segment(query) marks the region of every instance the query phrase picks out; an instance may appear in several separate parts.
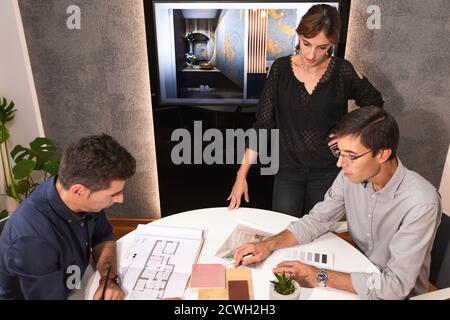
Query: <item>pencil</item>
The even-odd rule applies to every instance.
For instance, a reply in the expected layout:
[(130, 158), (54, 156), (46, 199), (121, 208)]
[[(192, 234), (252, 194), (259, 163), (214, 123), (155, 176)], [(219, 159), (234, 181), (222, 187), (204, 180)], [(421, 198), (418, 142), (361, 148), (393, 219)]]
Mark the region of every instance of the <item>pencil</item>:
[(108, 283), (109, 278), (111, 270), (111, 265), (109, 265), (107, 272), (106, 278), (104, 282), (102, 293), (100, 300), (104, 300), (105, 298), (105, 294)]

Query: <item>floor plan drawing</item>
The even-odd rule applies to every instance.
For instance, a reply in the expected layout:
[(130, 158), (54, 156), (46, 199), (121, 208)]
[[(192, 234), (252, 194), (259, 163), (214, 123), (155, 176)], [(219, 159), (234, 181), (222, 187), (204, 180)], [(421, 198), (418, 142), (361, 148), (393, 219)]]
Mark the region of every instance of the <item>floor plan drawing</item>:
[(177, 249), (179, 245), (179, 241), (171, 241), (157, 240), (149, 255), (144, 268), (141, 272), (133, 288), (133, 291), (143, 292), (147, 290), (149, 295), (154, 296), (158, 299), (162, 299), (168, 283), (173, 272), (175, 265), (170, 262), (172, 256), (176, 254)]
[(125, 299), (161, 299), (169, 297), (182, 297), (190, 276), (192, 269), (192, 265), (196, 260), (202, 244), (203, 238), (203, 231), (193, 229), (152, 226), (147, 225), (138, 227), (137, 233), (120, 267), (120, 276), (125, 294)]

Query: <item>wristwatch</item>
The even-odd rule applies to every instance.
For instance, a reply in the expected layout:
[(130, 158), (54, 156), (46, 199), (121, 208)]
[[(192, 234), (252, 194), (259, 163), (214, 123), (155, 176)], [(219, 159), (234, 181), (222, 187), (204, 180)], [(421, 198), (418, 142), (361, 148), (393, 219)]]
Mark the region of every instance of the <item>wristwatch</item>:
[(328, 275), (326, 269), (320, 269), (316, 276), (316, 278), (317, 282), (320, 287), (326, 287), (327, 282), (328, 278)]

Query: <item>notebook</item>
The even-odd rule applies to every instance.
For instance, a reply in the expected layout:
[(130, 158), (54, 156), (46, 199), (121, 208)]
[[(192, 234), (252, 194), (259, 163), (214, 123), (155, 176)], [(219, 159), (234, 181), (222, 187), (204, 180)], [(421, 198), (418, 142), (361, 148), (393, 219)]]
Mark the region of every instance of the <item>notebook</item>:
[(192, 271), (190, 283), (190, 288), (201, 288), (222, 289), (226, 287), (225, 280), (225, 268), (220, 264), (192, 264)]

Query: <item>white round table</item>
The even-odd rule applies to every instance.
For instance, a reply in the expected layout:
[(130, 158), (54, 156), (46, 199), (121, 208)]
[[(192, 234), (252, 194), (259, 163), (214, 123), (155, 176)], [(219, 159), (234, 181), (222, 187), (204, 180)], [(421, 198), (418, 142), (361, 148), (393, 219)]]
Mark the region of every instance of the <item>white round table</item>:
[[(205, 241), (197, 263), (224, 263), (222, 259), (214, 256), (223, 243), (233, 231), (237, 224), (241, 222), (275, 234), (283, 230), (293, 221), (298, 219), (294, 217), (271, 211), (241, 207), (237, 210), (230, 211), (226, 208), (212, 208), (189, 211), (169, 216), (152, 222), (154, 224), (178, 227), (199, 228), (205, 230)], [(307, 251), (322, 251), (334, 253), (334, 270), (344, 272), (377, 272), (376, 267), (358, 250), (331, 232), (320, 237), (310, 244), (295, 246)], [(256, 300), (269, 299), (269, 282), (274, 279), (271, 269), (280, 261), (272, 261), (270, 256), (260, 270), (252, 269), (253, 294)], [(358, 295), (330, 288), (301, 288), (300, 299), (359, 299)], [(80, 290), (75, 290), (68, 299), (91, 299), (97, 287), (99, 276), (90, 265), (84, 274)], [(117, 241), (117, 253), (119, 266), (133, 240), (133, 231)], [(197, 299), (199, 292), (187, 288), (183, 299)]]

